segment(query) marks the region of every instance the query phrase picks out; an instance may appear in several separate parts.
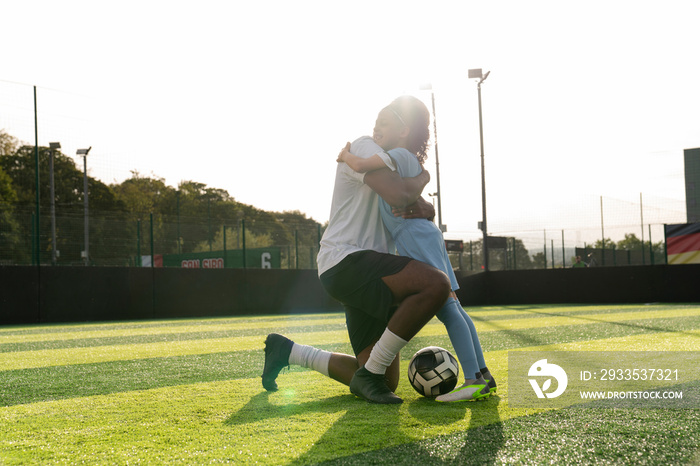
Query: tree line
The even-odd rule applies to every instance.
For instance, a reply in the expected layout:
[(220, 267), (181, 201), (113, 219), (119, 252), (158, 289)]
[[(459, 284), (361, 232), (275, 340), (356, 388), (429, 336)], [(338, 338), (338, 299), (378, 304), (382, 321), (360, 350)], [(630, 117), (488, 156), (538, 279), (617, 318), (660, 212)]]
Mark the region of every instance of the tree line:
[[(148, 177), (132, 170), (131, 177), (120, 183), (107, 184), (88, 175), (89, 229), (89, 253), (91, 262), (98, 265), (133, 265), (137, 253), (148, 254), (152, 243), (157, 254), (187, 253), (221, 249), (225, 237), (228, 249), (240, 248), (244, 233), (246, 248), (276, 246), (286, 249), (291, 256), (305, 250), (304, 256), (318, 250), (318, 242), (324, 226), (299, 211), (269, 212), (238, 202), (226, 191), (193, 181), (181, 181), (177, 187), (168, 186), (163, 179), (153, 175)], [(37, 254), (43, 264), (50, 260), (52, 256), (49, 175), (50, 147), (38, 147), (39, 173), (39, 251), (35, 251), (36, 176), (35, 147), (22, 142), (0, 129), (0, 264), (32, 264)], [(55, 149), (54, 154), (54, 176), (56, 239), (56, 250), (60, 251), (59, 264), (76, 264), (82, 262), (81, 253), (84, 249), (84, 174), (73, 159)]]

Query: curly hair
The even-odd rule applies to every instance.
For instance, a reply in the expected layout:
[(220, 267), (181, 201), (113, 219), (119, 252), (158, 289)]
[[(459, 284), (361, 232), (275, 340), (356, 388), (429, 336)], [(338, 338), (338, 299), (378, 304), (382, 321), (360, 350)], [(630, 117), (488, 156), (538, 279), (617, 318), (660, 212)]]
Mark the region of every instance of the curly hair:
[(427, 152), (429, 145), (430, 132), (429, 128), (430, 118), (430, 113), (424, 103), (415, 97), (408, 95), (404, 95), (394, 100), (389, 106), (409, 129), (410, 131), (407, 149), (416, 155), (422, 165), (427, 158)]

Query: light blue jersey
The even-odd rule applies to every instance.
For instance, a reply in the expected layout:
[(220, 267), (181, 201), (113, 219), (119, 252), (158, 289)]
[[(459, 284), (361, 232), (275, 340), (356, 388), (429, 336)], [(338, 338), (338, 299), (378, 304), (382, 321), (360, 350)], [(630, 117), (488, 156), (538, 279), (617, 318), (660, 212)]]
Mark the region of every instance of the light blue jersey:
[[(457, 281), (448, 257), (442, 233), (434, 223), (426, 219), (404, 219), (393, 215), (391, 208), (384, 200), (380, 198), (380, 211), (383, 222), (393, 238), (399, 254), (427, 263), (446, 273), (450, 280), (453, 292), (459, 288)], [(418, 176), (422, 172), (422, 168), (415, 155), (403, 148), (396, 148), (387, 152), (395, 163), (399, 174), (403, 178)]]

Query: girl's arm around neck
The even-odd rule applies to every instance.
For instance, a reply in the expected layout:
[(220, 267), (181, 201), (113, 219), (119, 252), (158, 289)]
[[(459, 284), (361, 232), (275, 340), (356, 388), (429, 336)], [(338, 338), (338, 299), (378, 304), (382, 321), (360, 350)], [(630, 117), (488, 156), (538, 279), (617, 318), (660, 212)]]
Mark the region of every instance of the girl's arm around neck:
[(385, 162), (376, 154), (368, 158), (363, 158), (350, 153), (347, 147), (342, 150), (337, 159), (338, 162), (344, 162), (357, 173), (364, 173), (386, 167)]

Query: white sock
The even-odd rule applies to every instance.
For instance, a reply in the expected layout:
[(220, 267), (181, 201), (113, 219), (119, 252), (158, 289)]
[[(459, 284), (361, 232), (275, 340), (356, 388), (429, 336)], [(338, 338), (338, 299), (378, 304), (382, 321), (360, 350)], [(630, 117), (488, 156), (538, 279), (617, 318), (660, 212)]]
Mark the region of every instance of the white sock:
[(376, 344), (375, 344), (364, 367), (370, 372), (376, 374), (385, 374), (387, 369), (391, 364), (398, 353), (408, 343), (387, 328)]
[(317, 371), (329, 377), (329, 372), (328, 368), (330, 359), (332, 353), (327, 351), (310, 346), (302, 345), (294, 343), (289, 358), (289, 364), (297, 365)]

